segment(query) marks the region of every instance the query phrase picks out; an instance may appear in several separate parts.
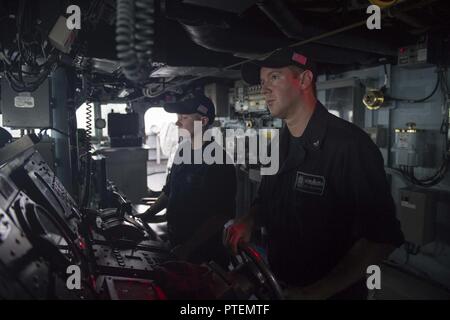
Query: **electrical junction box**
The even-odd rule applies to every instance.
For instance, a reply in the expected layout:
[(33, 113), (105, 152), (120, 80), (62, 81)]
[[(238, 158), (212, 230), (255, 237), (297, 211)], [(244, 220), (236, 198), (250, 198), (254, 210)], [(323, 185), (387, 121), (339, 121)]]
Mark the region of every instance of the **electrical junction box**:
[(436, 61), (437, 43), (429, 36), (423, 36), (416, 44), (399, 48), (398, 51), (398, 66), (406, 68), (420, 68), (434, 65)]
[(233, 105), (236, 112), (239, 113), (252, 113), (250, 112), (259, 113), (266, 113), (268, 111), (264, 95), (262, 94), (260, 85), (248, 86), (242, 81), (235, 81), (234, 92), (230, 92), (230, 105)]
[(399, 190), (400, 197), (399, 218), (401, 223), (401, 227), (406, 241), (419, 245), (424, 245), (435, 240), (436, 223), (437, 199), (437, 194), (431, 191), (427, 190), (403, 188)]
[(1, 82), (1, 109), (3, 116), (3, 125), (10, 128), (26, 129), (52, 127), (52, 121), (50, 99), (50, 83), (48, 78), (33, 92), (17, 92), (12, 89), (6, 79), (2, 77)]
[(399, 128), (395, 129), (395, 142), (393, 150), (395, 152), (394, 165), (399, 166), (420, 167), (425, 165), (425, 156), (429, 153), (427, 148), (425, 132), (426, 131), (417, 129), (412, 125), (405, 129), (401, 129)]
[(248, 110), (251, 111), (266, 111), (267, 109), (265, 98), (261, 91), (262, 88), (261, 85), (254, 85), (256, 86), (251, 86), (247, 88), (248, 106)]

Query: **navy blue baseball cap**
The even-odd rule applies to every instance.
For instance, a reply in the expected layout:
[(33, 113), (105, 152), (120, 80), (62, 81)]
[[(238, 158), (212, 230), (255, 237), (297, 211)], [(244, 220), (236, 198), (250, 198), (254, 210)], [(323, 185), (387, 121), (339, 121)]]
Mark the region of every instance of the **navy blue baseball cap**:
[(172, 103), (168, 103), (164, 105), (165, 111), (170, 113), (187, 114), (192, 114), (197, 113), (203, 116), (208, 117), (209, 121), (208, 125), (211, 125), (215, 118), (215, 108), (213, 102), (209, 98), (204, 95), (200, 94), (201, 95), (195, 95), (184, 100)]
[(260, 71), (262, 67), (273, 68), (281, 68), (289, 66), (296, 66), (304, 70), (310, 70), (316, 76), (316, 66), (314, 62), (308, 57), (297, 50), (292, 48), (284, 48), (276, 51), (267, 57), (262, 60), (255, 60), (247, 63), (242, 66), (241, 72), (243, 80), (247, 83), (251, 85), (256, 85), (260, 83)]

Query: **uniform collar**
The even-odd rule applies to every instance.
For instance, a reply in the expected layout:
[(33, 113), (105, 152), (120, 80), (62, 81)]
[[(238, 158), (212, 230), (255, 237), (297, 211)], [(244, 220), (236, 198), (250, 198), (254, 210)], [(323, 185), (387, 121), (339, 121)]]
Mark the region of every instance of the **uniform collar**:
[[(308, 151), (316, 151), (321, 149), (326, 134), (328, 118), (328, 110), (319, 102), (317, 102), (316, 106), (304, 132), (300, 138), (294, 138), (290, 133), (286, 124), (282, 129), (280, 137), (280, 160), (282, 164), (279, 173), (285, 172), (295, 168), (304, 161), (307, 155)], [(291, 143), (291, 139), (297, 139), (298, 143)], [(291, 148), (295, 148), (295, 150), (291, 150)]]
[(314, 111), (308, 123), (302, 136), (302, 139), (305, 145), (305, 147), (311, 150), (317, 150), (321, 149), (327, 130), (328, 110), (317, 100)]

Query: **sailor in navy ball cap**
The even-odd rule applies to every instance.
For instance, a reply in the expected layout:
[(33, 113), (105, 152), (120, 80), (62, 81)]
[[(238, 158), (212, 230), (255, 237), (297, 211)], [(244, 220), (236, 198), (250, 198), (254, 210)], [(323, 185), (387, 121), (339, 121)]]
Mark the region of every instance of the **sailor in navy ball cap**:
[[(141, 217), (144, 221), (149, 222), (155, 221), (155, 215), (162, 210), (166, 209), (168, 237), (174, 257), (194, 263), (208, 262), (212, 260), (227, 268), (229, 256), (222, 242), (222, 232), (224, 224), (235, 216), (236, 178), (235, 168), (231, 161), (224, 159), (227, 155), (225, 151), (216, 141), (203, 141), (197, 149), (192, 142), (213, 124), (215, 116), (215, 108), (213, 102), (202, 93), (195, 93), (184, 97), (177, 102), (164, 104), (164, 109), (168, 112), (177, 114), (177, 127), (190, 135), (192, 139), (188, 139), (181, 142), (175, 156), (183, 160), (183, 152), (189, 150), (190, 156), (186, 157), (187, 161), (174, 161), (161, 193), (156, 201)], [(207, 147), (223, 152), (223, 163), (206, 163), (201, 156), (198, 164), (193, 157), (196, 152), (203, 154)], [(202, 128), (198, 133), (194, 128), (196, 123), (200, 123)]]
[(268, 108), (272, 116), (284, 120), (285, 125), (280, 134), (280, 165), (277, 174), (263, 176), (256, 196), (248, 213), (236, 220), (224, 233), (224, 241), (234, 252), (240, 241), (249, 241), (255, 226), (265, 226), (268, 259), (271, 269), (278, 280), (285, 285), (285, 297), (292, 299), (366, 299), (368, 292), (366, 284), (367, 268), (372, 265), (379, 265), (394, 249), (402, 244), (404, 239), (395, 213), (396, 209), (385, 174), (383, 158), (379, 150), (365, 131), (353, 124), (333, 115), (317, 100), (314, 86), (317, 74), (313, 58), (296, 49), (290, 48), (277, 51), (263, 59), (246, 63), (242, 69), (242, 77), (249, 84), (260, 84)]

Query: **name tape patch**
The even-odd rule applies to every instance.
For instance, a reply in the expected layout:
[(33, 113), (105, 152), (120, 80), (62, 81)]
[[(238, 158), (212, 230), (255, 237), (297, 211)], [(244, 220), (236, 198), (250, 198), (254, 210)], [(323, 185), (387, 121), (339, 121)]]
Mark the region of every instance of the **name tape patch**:
[(325, 187), (325, 176), (314, 175), (298, 171), (297, 172), (295, 185), (295, 189), (302, 192), (318, 195), (323, 195)]

